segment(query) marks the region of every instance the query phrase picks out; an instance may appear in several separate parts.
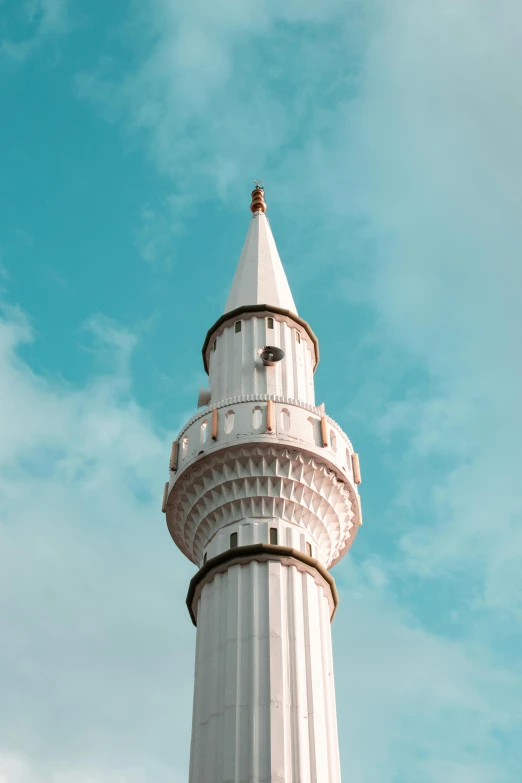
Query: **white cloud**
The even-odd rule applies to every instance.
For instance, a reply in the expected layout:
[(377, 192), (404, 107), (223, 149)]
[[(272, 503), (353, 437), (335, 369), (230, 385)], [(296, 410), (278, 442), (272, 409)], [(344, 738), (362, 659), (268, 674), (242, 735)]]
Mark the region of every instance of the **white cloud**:
[(194, 637), (183, 598), (193, 568), (177, 555), (159, 510), (163, 478), (167, 472), (170, 432), (158, 436), (149, 418), (133, 399), (127, 361), (136, 337), (99, 316), (89, 326), (102, 342), (104, 355), (111, 344), (113, 370), (93, 377), (83, 389), (36, 375), (18, 356), (19, 345), (33, 337), (26, 316), (13, 308), (0, 323), (0, 575), (0, 612), (4, 643), (0, 649), (1, 690), (0, 733), (4, 754), (0, 771), (9, 783), (74, 780), (97, 783), (147, 780), (157, 767), (169, 767), (170, 780), (186, 768), (190, 725), (182, 720), (173, 739), (171, 726), (191, 711), (191, 681), (179, 672), (192, 671)]
[(404, 604), (400, 604), (384, 578), (374, 578), (381, 564), (372, 560), (357, 568), (351, 563), (342, 573), (341, 601), (333, 626), (334, 650), (342, 761), (345, 776), (366, 783), (439, 783), (446, 780), (497, 783), (516, 779), (517, 760), (504, 752), (501, 739), (505, 732), (517, 731), (522, 715), (519, 705), (522, 683), (518, 677), (495, 664), (483, 646), (463, 640), (456, 642), (425, 630)]
[[(428, 507), (434, 512), (427, 526), (416, 525), (402, 539), (411, 567), (436, 576), (447, 569), (471, 572), (483, 582), (479, 601), (492, 608), (521, 612), (522, 581), (513, 557), (521, 543), (522, 489), (516, 475), (522, 429), (519, 401), (522, 390), (522, 365), (517, 359), (522, 322), (519, 294), (522, 284), (522, 239), (517, 214), (522, 198), (521, 179), (514, 174), (522, 158), (522, 144), (518, 130), (522, 117), (522, 101), (514, 76), (522, 67), (522, 54), (514, 32), (522, 22), (521, 6), (506, 2), (496, 5), (444, 2), (429, 6), (404, 0), (393, 7), (367, 54), (365, 85), (351, 111), (351, 127), (356, 132), (355, 149), (368, 176), (358, 202), (370, 219), (377, 238), (373, 295), (386, 335), (424, 365), (430, 374), (431, 386), (388, 408), (379, 425), (410, 438), (401, 480), (411, 488), (418, 482), (417, 510)], [(425, 476), (430, 473), (438, 478), (427, 488)]]
[[(365, 19), (356, 13), (361, 3), (352, 1), (347, 5), (355, 11), (350, 17), (346, 3), (330, 0), (320, 4), (313, 2), (246, 4), (234, 1), (218, 4), (203, 0), (187, 5), (158, 0), (145, 9), (136, 3), (129, 45), (136, 67), (122, 72), (114, 58), (104, 57), (97, 71), (85, 71), (77, 77), (78, 94), (91, 100), (111, 120), (120, 120), (127, 131), (147, 147), (150, 155), (163, 174), (171, 175), (176, 194), (190, 200), (220, 196), (225, 201), (234, 187), (274, 169), (271, 157), (283, 148), (290, 150), (302, 134), (317, 88), (332, 89), (330, 78), (322, 79), (325, 56), (324, 38), (335, 31), (325, 59), (333, 64), (345, 45), (355, 42)], [(339, 39), (339, 29), (346, 35)]]
[[(143, 773), (132, 768), (114, 769), (109, 768), (103, 769), (92, 768), (87, 765), (83, 768), (58, 764), (53, 768), (45, 769), (20, 755), (10, 754), (4, 754), (0, 753), (0, 783), (148, 783), (153, 778), (147, 773)], [(171, 771), (158, 767), (153, 770), (154, 780), (161, 783), (169, 781), (180, 782), (182, 778), (173, 778)]]
[(178, 194), (171, 194), (165, 198), (164, 202), (156, 206), (144, 205), (140, 217), (140, 225), (136, 233), (136, 245), (143, 260), (151, 264), (159, 264), (167, 269), (171, 267), (176, 256), (175, 241), (184, 230), (185, 222), (179, 217), (186, 214), (195, 200), (189, 196)]

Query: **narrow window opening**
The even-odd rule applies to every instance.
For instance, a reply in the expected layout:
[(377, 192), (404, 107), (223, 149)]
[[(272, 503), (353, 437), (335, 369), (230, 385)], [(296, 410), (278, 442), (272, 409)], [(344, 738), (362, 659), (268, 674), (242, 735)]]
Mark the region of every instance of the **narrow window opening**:
[(287, 409), (283, 409), (281, 412), (281, 426), (284, 432), (290, 429), (290, 413)]
[(316, 445), (321, 446), (321, 437), (320, 420), (313, 417), (308, 417), (309, 430), (309, 434), (312, 440)]
[(336, 436), (335, 434), (331, 429), (330, 434), (330, 446), (334, 452), (335, 450), (336, 452)]
[(274, 319), (270, 317), (268, 317), (267, 320), (267, 328), (269, 329), (273, 329), (274, 327)]
[(200, 435), (200, 441), (203, 445), (207, 440), (208, 434), (208, 421), (206, 420), (201, 424)]
[(261, 428), (263, 421), (263, 413), (261, 407), (257, 406), (253, 409), (253, 427), (255, 431)]
[(278, 532), (277, 528), (276, 528), (271, 527), (269, 533), (269, 540), (271, 545), (277, 545), (278, 543)]
[(207, 561), (207, 554), (206, 552), (204, 553), (203, 564), (205, 565)]
[(301, 337), (300, 332), (296, 330), (295, 332), (296, 342), (299, 344), (301, 341)]
[(234, 426), (235, 413), (232, 409), (226, 413), (225, 417), (225, 421), (224, 430), (225, 434), (229, 434), (233, 430)]
[(308, 542), (307, 541), (306, 548), (307, 554), (311, 557), (313, 556), (312, 551), (312, 545)]
[(217, 343), (217, 338), (216, 338), (213, 343), (213, 348), (211, 349), (215, 352), (216, 351)]
[(188, 450), (188, 437), (184, 437), (182, 443), (182, 454), (183, 458), (185, 458), (187, 454)]
[(230, 534), (230, 548), (234, 548), (238, 546), (238, 534), (237, 532)]
[(235, 321), (235, 333), (237, 333), (241, 332), (241, 321), (237, 321), (236, 323)]

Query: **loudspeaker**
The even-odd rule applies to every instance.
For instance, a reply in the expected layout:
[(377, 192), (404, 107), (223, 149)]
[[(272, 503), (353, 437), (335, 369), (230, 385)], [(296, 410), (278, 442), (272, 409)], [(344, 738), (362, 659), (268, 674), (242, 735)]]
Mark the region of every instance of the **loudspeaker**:
[(285, 354), (281, 348), (273, 346), (266, 346), (261, 349), (260, 356), (265, 366), (272, 366), (283, 359)]

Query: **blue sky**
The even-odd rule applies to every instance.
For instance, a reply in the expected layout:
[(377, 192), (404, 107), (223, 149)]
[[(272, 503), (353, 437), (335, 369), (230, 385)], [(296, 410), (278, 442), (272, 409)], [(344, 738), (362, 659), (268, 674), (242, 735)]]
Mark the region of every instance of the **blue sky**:
[(333, 629), (343, 779), (363, 783), (518, 783), (522, 778), (521, 730), (522, 502), (520, 471), (522, 364), (520, 360), (522, 93), (521, 6), (511, 0), (393, 0), (292, 0), (259, 4), (211, 0), (104, 3), (73, 0), (0, 0), (0, 305), (0, 695), (0, 783), (182, 783), (187, 777), (195, 638), (183, 600), (192, 570), (172, 544), (159, 508), (172, 436), (195, 408), (198, 387), (205, 379), (199, 352), (207, 329), (222, 312), (247, 227), (250, 188), (255, 177), (264, 179), (271, 223), (298, 308), (321, 340), (316, 396), (349, 435), (362, 458), (364, 526), (353, 550), (334, 571), (342, 601)]

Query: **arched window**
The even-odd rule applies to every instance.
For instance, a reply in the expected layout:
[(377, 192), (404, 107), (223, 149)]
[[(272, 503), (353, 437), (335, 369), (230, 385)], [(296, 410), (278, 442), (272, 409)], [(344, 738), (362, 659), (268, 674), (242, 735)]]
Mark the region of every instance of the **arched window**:
[(230, 534), (230, 548), (234, 548), (238, 546), (238, 534), (237, 532)]
[(237, 321), (236, 323), (235, 321), (235, 333), (237, 333), (241, 332), (241, 321)]
[(224, 430), (225, 434), (229, 434), (233, 430), (234, 426), (235, 413), (233, 410), (229, 410), (225, 415), (225, 419)]
[(290, 429), (290, 413), (288, 409), (282, 409), (281, 414), (281, 426), (284, 431), (286, 431)]
[(313, 556), (313, 552), (311, 543), (307, 542), (306, 545), (306, 553), (311, 557)]
[(337, 446), (336, 445), (336, 435), (334, 431), (330, 429), (330, 446), (334, 452), (335, 451), (336, 451)]
[(274, 329), (274, 319), (270, 317), (268, 317), (267, 320), (267, 328), (270, 329)]
[(184, 459), (187, 455), (188, 449), (188, 437), (184, 437), (182, 441), (182, 456)]
[(253, 427), (255, 431), (261, 428), (263, 421), (263, 412), (260, 406), (256, 406), (253, 410)]
[(204, 444), (207, 440), (208, 436), (208, 420), (206, 420), (202, 422), (200, 429), (200, 442)]
[(213, 343), (212, 351), (216, 351), (217, 343), (217, 338), (216, 338)]
[(297, 330), (295, 330), (295, 335), (296, 341), (299, 345), (301, 342), (301, 336), (299, 331)]
[(309, 433), (311, 440), (317, 445), (322, 445), (321, 439), (321, 435), (320, 420), (311, 416), (308, 417)]

